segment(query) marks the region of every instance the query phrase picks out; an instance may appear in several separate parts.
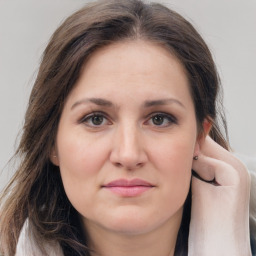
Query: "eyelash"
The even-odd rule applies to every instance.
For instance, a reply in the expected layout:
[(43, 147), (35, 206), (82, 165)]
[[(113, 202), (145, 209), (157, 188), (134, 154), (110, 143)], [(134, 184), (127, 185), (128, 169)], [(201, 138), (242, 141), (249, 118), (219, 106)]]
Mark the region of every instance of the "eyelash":
[(102, 118), (107, 121), (108, 121), (109, 124), (107, 125), (112, 124), (109, 120), (109, 119), (105, 113), (101, 112), (94, 112), (84, 116), (79, 122), (80, 123), (82, 123), (90, 127), (97, 128), (101, 127), (103, 125), (101, 124), (97, 125), (93, 124), (89, 124), (89, 122), (92, 122), (92, 118), (98, 117)]
[(161, 127), (163, 128), (171, 126), (173, 124), (178, 124), (177, 119), (177, 118), (170, 114), (165, 113), (161, 112), (156, 112), (151, 114), (150, 114), (149, 118), (146, 120), (148, 120), (147, 123), (148, 121), (149, 123), (150, 119), (153, 124), (153, 118), (158, 116), (159, 117), (164, 118), (162, 119), (167, 120), (167, 122), (165, 125), (159, 124), (161, 125), (152, 124), (152, 125), (157, 127)]
[[(156, 113), (152, 113), (147, 117), (147, 121), (143, 123), (147, 125), (148, 125), (150, 121), (151, 123), (151, 125), (156, 127), (163, 128), (171, 126), (173, 124), (178, 124), (177, 119), (177, 118), (170, 114), (165, 113), (161, 112), (154, 112)], [(99, 128), (103, 126), (104, 125), (110, 125), (113, 123), (112, 122), (108, 120), (110, 119), (105, 113), (101, 112), (94, 112), (84, 116), (79, 122), (80, 123), (82, 123), (89, 127), (95, 128)], [(154, 117), (159, 117), (163, 119), (163, 123), (165, 121), (167, 121), (167, 123), (163, 125), (163, 124), (158, 125), (153, 123), (155, 122), (153, 120)], [(92, 118), (97, 118), (95, 117), (100, 117), (103, 123), (104, 123), (104, 120), (109, 123), (105, 124), (100, 123), (98, 125), (92, 123)]]

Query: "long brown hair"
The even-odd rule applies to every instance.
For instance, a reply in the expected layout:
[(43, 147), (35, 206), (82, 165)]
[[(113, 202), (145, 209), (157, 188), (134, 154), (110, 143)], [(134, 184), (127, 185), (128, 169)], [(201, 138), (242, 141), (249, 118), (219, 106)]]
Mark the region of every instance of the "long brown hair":
[[(204, 119), (207, 118), (214, 124), (210, 134), (212, 138), (224, 147), (228, 147), (225, 137), (222, 135), (226, 128), (221, 106), (221, 101), (216, 99), (221, 86), (213, 59), (207, 46), (199, 34), (189, 22), (175, 12), (157, 3), (147, 4), (139, 0), (103, 0), (89, 4), (66, 19), (53, 35), (44, 53), (38, 75), (31, 93), (21, 140), (16, 155), (22, 160), (12, 180), (1, 196), (0, 246), (6, 255), (14, 255), (19, 235), (24, 222), (28, 219), (39, 247), (43, 241), (54, 241), (60, 244), (65, 255), (91, 255), (83, 241), (86, 241), (85, 234), (81, 231), (78, 214), (68, 200), (65, 194), (58, 168), (51, 163), (49, 156), (55, 141), (59, 121), (66, 98), (74, 86), (84, 63), (91, 54), (101, 47), (120, 41), (140, 39), (155, 42), (170, 50), (180, 61), (183, 65), (190, 83), (190, 89), (194, 104), (199, 129), (201, 130)], [(190, 216), (190, 195), (185, 202), (183, 219), (177, 241), (176, 255), (186, 255), (186, 248)], [(222, 129), (217, 122), (222, 119)]]

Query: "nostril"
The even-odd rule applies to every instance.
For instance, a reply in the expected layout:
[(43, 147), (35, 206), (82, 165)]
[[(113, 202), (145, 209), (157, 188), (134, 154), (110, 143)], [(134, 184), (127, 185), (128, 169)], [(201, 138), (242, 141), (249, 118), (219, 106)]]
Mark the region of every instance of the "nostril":
[(115, 162), (115, 166), (118, 167), (122, 167), (122, 164), (117, 162), (116, 164)]
[(127, 170), (132, 170), (140, 168), (143, 166), (143, 163), (139, 163), (133, 166), (127, 167)]
[(137, 162), (136, 167), (140, 167), (143, 166), (143, 163), (138, 163)]
[(143, 163), (138, 163), (134, 165), (130, 164), (123, 164), (119, 162), (115, 162), (114, 165), (119, 168), (126, 168), (127, 170), (131, 170), (139, 168), (143, 166)]
[(136, 165), (131, 165), (126, 167), (127, 170), (132, 170), (136, 169), (141, 168), (144, 164), (140, 162), (141, 163), (134, 164)]

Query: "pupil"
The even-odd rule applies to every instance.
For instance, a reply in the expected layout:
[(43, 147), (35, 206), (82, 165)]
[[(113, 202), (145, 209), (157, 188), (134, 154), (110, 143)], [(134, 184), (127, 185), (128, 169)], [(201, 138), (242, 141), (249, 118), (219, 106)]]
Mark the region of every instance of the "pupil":
[(156, 125), (161, 125), (163, 122), (163, 117), (159, 115), (157, 115), (153, 117), (153, 123)]
[(101, 116), (94, 116), (92, 119), (92, 121), (94, 125), (98, 125), (102, 124), (103, 120), (103, 117)]

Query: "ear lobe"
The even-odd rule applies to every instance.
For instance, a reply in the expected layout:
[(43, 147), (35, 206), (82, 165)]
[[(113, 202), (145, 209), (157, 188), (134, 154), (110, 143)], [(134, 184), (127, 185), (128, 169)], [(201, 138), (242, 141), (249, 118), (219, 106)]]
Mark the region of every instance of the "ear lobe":
[(57, 166), (59, 166), (59, 162), (58, 155), (55, 149), (53, 149), (50, 155), (50, 159), (53, 164)]
[(194, 151), (193, 158), (199, 155), (200, 151), (200, 146), (198, 140), (195, 145)]

